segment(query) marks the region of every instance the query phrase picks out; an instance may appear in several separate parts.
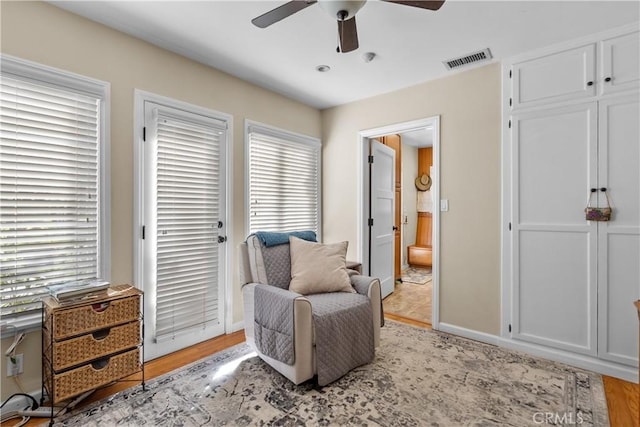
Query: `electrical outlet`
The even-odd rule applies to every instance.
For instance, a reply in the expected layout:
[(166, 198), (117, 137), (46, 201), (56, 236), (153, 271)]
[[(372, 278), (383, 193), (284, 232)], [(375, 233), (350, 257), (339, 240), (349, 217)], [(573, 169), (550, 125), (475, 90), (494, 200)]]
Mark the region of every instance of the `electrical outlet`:
[(23, 363), (23, 353), (12, 356), (7, 356), (7, 376), (13, 376), (21, 374), (24, 372)]

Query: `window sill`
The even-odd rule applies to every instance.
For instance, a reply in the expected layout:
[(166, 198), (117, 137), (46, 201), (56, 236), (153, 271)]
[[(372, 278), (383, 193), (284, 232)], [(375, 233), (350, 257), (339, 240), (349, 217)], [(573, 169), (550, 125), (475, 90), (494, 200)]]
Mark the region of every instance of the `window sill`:
[(13, 337), (16, 333), (21, 332), (26, 333), (42, 329), (42, 315), (40, 311), (32, 313), (27, 314), (10, 319), (4, 319), (0, 324), (0, 338), (3, 339)]

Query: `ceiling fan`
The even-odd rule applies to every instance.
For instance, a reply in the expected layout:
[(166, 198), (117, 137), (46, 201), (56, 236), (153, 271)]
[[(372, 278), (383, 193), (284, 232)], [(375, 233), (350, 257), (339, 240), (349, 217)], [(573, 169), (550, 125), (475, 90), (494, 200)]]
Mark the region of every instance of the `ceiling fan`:
[[(367, 0), (292, 0), (253, 19), (252, 23), (260, 28), (265, 28), (306, 8), (316, 3), (330, 15), (336, 19), (338, 23), (339, 45), (337, 50), (344, 53), (356, 50), (359, 46), (357, 32), (355, 14), (363, 7)], [(438, 10), (445, 1), (438, 1), (416, 0), (412, 1), (396, 0), (381, 0), (386, 2), (432, 10)]]

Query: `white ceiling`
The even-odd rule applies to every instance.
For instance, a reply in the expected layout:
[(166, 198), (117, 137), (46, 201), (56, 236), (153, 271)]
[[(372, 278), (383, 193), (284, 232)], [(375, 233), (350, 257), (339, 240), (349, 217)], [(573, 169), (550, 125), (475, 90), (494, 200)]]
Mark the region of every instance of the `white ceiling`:
[[(55, 5), (122, 31), (320, 109), (342, 104), (407, 87), (450, 74), (441, 62), (489, 47), (496, 61), (524, 52), (640, 20), (640, 1), (585, 1), (500, 1), (494, 2), (449, 0), (436, 12), (417, 8), (371, 0), (357, 13), (357, 21), (360, 49), (346, 54), (337, 53), (337, 23), (316, 4), (265, 29), (256, 27), (249, 21), (286, 1), (51, 1)], [(362, 61), (362, 53), (373, 51), (378, 55), (370, 64)], [(331, 72), (319, 73), (314, 69), (319, 64), (330, 65)]]
[(405, 132), (400, 134), (402, 138), (401, 137), (402, 144), (410, 145), (417, 148), (432, 147), (434, 138), (432, 126), (427, 128), (424, 128)]

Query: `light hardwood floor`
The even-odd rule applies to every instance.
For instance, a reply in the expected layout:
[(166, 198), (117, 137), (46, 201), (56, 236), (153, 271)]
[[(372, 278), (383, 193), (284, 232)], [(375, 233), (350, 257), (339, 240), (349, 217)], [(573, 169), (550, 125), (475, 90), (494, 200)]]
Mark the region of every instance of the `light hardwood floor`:
[(431, 317), (432, 283), (421, 285), (407, 282), (405, 283), (395, 283), (394, 292), (388, 296), (383, 300), (383, 304), (385, 313), (393, 314), (427, 323), (431, 323)]
[[(245, 340), (243, 330), (232, 334), (221, 336), (154, 360), (145, 365), (146, 378), (149, 380), (242, 342)], [(604, 383), (611, 424), (611, 427), (640, 427), (640, 389), (638, 385), (614, 378), (604, 376)], [(85, 406), (94, 401), (104, 398), (129, 387), (140, 387), (139, 384), (126, 383), (122, 382), (114, 384), (96, 391), (77, 407)], [(385, 313), (385, 318), (424, 328), (430, 329), (431, 327), (428, 323), (393, 314)], [(31, 419), (26, 426), (34, 426), (41, 425), (45, 419)], [(15, 425), (19, 420), (12, 420), (2, 423), (2, 427)]]

